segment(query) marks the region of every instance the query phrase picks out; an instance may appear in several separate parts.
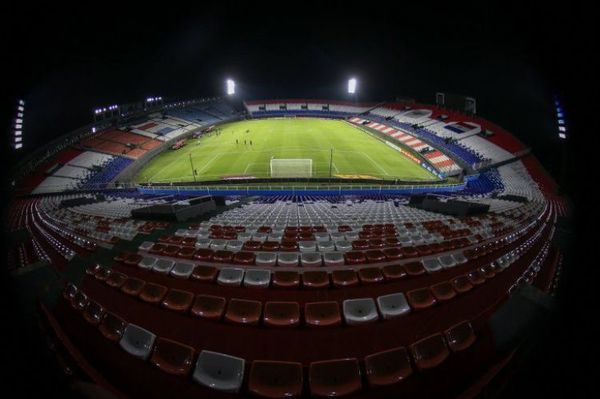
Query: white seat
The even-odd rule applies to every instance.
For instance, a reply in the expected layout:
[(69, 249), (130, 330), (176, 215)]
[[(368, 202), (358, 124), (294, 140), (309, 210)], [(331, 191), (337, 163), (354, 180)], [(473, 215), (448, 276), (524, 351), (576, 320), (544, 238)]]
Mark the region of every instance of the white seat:
[(351, 242), (347, 241), (343, 240), (345, 241), (337, 241), (335, 242), (336, 250), (339, 251), (348, 251), (352, 250), (352, 246)]
[(271, 274), (269, 270), (261, 269), (248, 269), (245, 274), (243, 283), (245, 287), (262, 288), (267, 288), (270, 283)]
[(195, 248), (200, 249), (210, 248), (211, 239), (207, 238), (199, 238), (195, 244)]
[(181, 278), (185, 278), (185, 279), (189, 278), (193, 271), (195, 267), (196, 266), (192, 263), (184, 262), (176, 262), (172, 269), (171, 268), (170, 274), (175, 277)]
[(327, 253), (323, 253), (323, 259), (326, 267), (327, 266), (341, 266), (345, 263), (343, 255), (341, 252), (325, 252)]
[(375, 302), (372, 298), (358, 298), (356, 299), (348, 299), (343, 301), (343, 311), (345, 320), (348, 325), (355, 325), (373, 322), (379, 318)]
[(157, 260), (156, 258), (149, 256), (144, 256), (140, 262), (138, 264), (139, 267), (145, 269), (152, 269), (155, 264)]
[(431, 259), (426, 259), (422, 260), (422, 263), (424, 267), (429, 273), (438, 271), (442, 269), (442, 266), (437, 258), (429, 258)]
[(277, 259), (277, 254), (274, 252), (258, 252), (256, 255), (255, 262), (257, 266), (266, 267), (271, 267), (275, 266)]
[(301, 253), (301, 265), (304, 267), (317, 267), (322, 265), (322, 261), (321, 254), (317, 252), (307, 252), (305, 253)]
[(359, 233), (356, 231), (349, 231), (344, 234), (346, 240), (349, 241), (357, 240), (359, 237)]
[(301, 252), (315, 252), (317, 248), (316, 242), (314, 241), (301, 241), (298, 243), (298, 247), (300, 251)]
[(280, 242), (282, 239), (282, 233), (275, 233), (273, 232), (269, 234), (266, 241), (271, 241)]
[(176, 236), (182, 237), (186, 237), (187, 233), (188, 233), (188, 229), (177, 229), (175, 233), (173, 234)]
[(403, 293), (394, 293), (392, 294), (385, 295), (377, 297), (377, 303), (379, 310), (382, 315), (384, 319), (390, 319), (398, 317), (406, 314), (410, 312), (410, 307)]
[(148, 241), (144, 241), (139, 245), (138, 249), (144, 251), (148, 251), (153, 247), (154, 243), (155, 242)]
[(266, 241), (267, 237), (267, 234), (265, 233), (254, 233), (252, 236), (252, 240), (262, 242)]
[(452, 255), (456, 263), (457, 264), (467, 263), (467, 259), (465, 256), (462, 252), (458, 252)]
[(330, 237), (331, 241), (343, 241), (345, 238), (344, 233), (338, 232), (332, 232), (331, 234), (330, 232)]
[(237, 239), (243, 242), (248, 241), (252, 238), (252, 234), (248, 232), (242, 232), (237, 234)]
[(278, 254), (277, 258), (277, 262), (278, 266), (289, 267), (293, 267), (298, 266), (299, 254), (297, 253), (291, 252), (289, 253), (283, 252)]
[(330, 237), (329, 233), (323, 232), (316, 232), (318, 233), (314, 233), (314, 234), (316, 241), (321, 242), (325, 242), (330, 241)]
[(439, 257), (438, 258), (438, 259), (443, 268), (450, 268), (456, 266), (457, 263), (452, 255), (443, 255)]
[(243, 245), (243, 242), (239, 240), (229, 240), (226, 246), (227, 251), (228, 250), (233, 251), (235, 252), (240, 251)]
[(171, 270), (173, 267), (175, 263), (173, 260), (165, 259), (158, 259), (152, 268), (153, 271), (164, 274), (168, 274)]
[(119, 344), (125, 351), (134, 356), (141, 359), (147, 359), (151, 353), (154, 342), (156, 338), (156, 335), (149, 331), (141, 327), (134, 324), (128, 324), (125, 328), (122, 336), (119, 342)]
[(210, 249), (217, 250), (224, 250), (227, 244), (227, 240), (219, 239), (213, 239), (210, 244)]
[(236, 393), (239, 391), (243, 381), (245, 364), (245, 360), (240, 358), (216, 352), (202, 350), (198, 358), (193, 375), (193, 379), (197, 382), (203, 385), (214, 389), (231, 393)]
[(318, 251), (323, 252), (331, 252), (335, 251), (335, 246), (334, 242), (330, 241), (321, 241), (317, 243)]
[(244, 269), (240, 268), (235, 268), (225, 267), (220, 270), (217, 280), (218, 284), (229, 286), (240, 286), (242, 282), (244, 275)]

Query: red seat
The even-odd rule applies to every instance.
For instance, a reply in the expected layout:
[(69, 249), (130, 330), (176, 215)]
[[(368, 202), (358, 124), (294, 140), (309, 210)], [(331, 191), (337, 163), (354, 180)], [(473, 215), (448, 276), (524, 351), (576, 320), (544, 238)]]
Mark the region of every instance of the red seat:
[(354, 251), (350, 251), (343, 254), (347, 265), (364, 264), (367, 260), (365, 254), (362, 252)]
[(337, 287), (343, 287), (354, 286), (358, 285), (359, 281), (357, 275), (355, 271), (351, 269), (343, 269), (337, 270), (332, 271), (331, 275), (332, 277), (333, 285)]
[(148, 283), (144, 285), (144, 286), (138, 296), (142, 300), (149, 303), (156, 304), (160, 303), (166, 294), (169, 289), (165, 286), (153, 283)]
[(417, 276), (425, 274), (426, 272), (421, 262), (410, 262), (403, 265), (403, 266), (409, 276)]
[(191, 275), (192, 279), (206, 282), (210, 282), (215, 281), (219, 271), (219, 269), (213, 266), (209, 266), (197, 265), (194, 269)]
[(301, 241), (311, 241), (315, 240), (314, 234), (311, 232), (302, 232), (298, 234), (298, 240)]
[(233, 252), (228, 250), (218, 250), (214, 252), (213, 256), (213, 260), (216, 262), (227, 263), (231, 263), (233, 259)]
[(276, 361), (256, 360), (252, 362), (249, 377), (248, 390), (252, 393), (258, 396), (268, 398), (287, 398), (298, 397), (302, 394), (303, 382), (303, 371), (301, 363)]
[(135, 296), (139, 295), (145, 284), (145, 281), (142, 280), (137, 278), (133, 278), (129, 277), (121, 287), (121, 291), (129, 295)]
[(387, 265), (389, 266), (384, 266), (382, 269), (383, 274), (385, 277), (385, 279), (392, 280), (396, 280), (406, 278), (407, 274), (406, 270), (404, 268), (402, 265)]
[(303, 286), (307, 288), (326, 288), (330, 286), (329, 274), (325, 271), (305, 271), (302, 275)]
[(87, 322), (91, 324), (96, 325), (100, 323), (105, 312), (104, 308), (98, 303), (94, 301), (89, 301), (89, 302), (83, 313), (84, 318)]
[(422, 288), (407, 292), (407, 298), (409, 303), (412, 308), (416, 310), (425, 309), (430, 307), (436, 304), (436, 300), (429, 288)]
[(197, 241), (196, 237), (185, 237), (181, 243), (183, 246), (188, 247), (195, 247), (195, 245)]
[(271, 233), (272, 229), (271, 227), (267, 226), (262, 226), (257, 229), (258, 234), (259, 233), (267, 233), (265, 234)]
[(355, 250), (364, 250), (369, 249), (369, 244), (367, 240), (361, 239), (360, 240), (356, 240), (352, 242), (352, 248)]
[(352, 228), (350, 226), (346, 225), (341, 225), (339, 226), (338, 227), (338, 232), (342, 232), (341, 233), (352, 231)]
[(416, 257), (418, 256), (418, 252), (412, 247), (401, 247), (400, 250), (401, 253), (404, 258), (411, 258)]
[(381, 269), (378, 267), (368, 267), (366, 268), (362, 268), (358, 270), (358, 273), (361, 283), (366, 284), (370, 284), (382, 282), (384, 279)]
[(225, 316), (226, 320), (233, 323), (257, 325), (260, 319), (262, 311), (262, 303), (259, 301), (233, 298), (229, 302)]
[(273, 241), (266, 241), (262, 243), (261, 250), (264, 251), (277, 251), (279, 248), (279, 242)]
[(181, 247), (177, 245), (169, 245), (162, 251), (162, 255), (172, 257), (176, 257)]
[[(396, 237), (392, 236), (393, 237), (388, 237), (384, 238), (384, 242), (386, 247), (396, 247), (400, 246), (400, 242), (399, 241)], [(398, 251), (399, 253), (401, 252), (399, 251)]]
[(161, 235), (158, 240), (160, 244), (161, 243), (168, 243), (170, 241), (171, 235), (165, 234), (163, 235)]
[(176, 289), (170, 289), (169, 291), (162, 301), (162, 306), (168, 309), (175, 311), (184, 313), (189, 310), (194, 300), (194, 294), (190, 292), (182, 290)]
[(483, 266), (478, 269), (480, 273), (485, 279), (489, 279), (493, 278), (496, 274), (496, 273), (492, 265), (490, 264), (488, 264)]
[(296, 302), (273, 302), (265, 302), (263, 321), (266, 326), (273, 327), (294, 327), (299, 325), (300, 315), (299, 304)]
[(484, 277), (478, 269), (475, 269), (467, 274), (467, 276), (472, 285), (480, 285), (486, 282)]
[(152, 254), (161, 254), (164, 250), (166, 247), (166, 245), (161, 243), (155, 243), (151, 248), (149, 252)]
[(197, 249), (194, 253), (194, 259), (204, 262), (209, 262), (212, 260), (214, 251), (212, 249), (204, 248), (199, 248), (201, 249)]
[(395, 260), (400, 259), (403, 257), (401, 249), (397, 247), (388, 247), (388, 248), (381, 249), (383, 253), (388, 260)]
[(383, 251), (378, 249), (370, 249), (372, 250), (367, 250), (365, 253), (366, 258), (368, 263), (373, 263), (382, 262), (386, 260), (386, 257)]
[(195, 352), (193, 348), (187, 345), (182, 344), (178, 342), (161, 337), (156, 339), (150, 360), (150, 363), (169, 374), (184, 376), (187, 376), (190, 372), (193, 366)]
[(305, 321), (308, 326), (313, 327), (326, 327), (340, 325), (341, 323), (341, 316), (338, 303), (334, 301), (328, 301), (326, 302), (312, 302), (306, 303), (304, 309)]
[(106, 312), (103, 317), (99, 325), (99, 330), (103, 336), (110, 340), (115, 341), (119, 341), (127, 324), (127, 322), (113, 313), (109, 312)]
[(195, 253), (196, 252), (194, 247), (182, 247), (177, 254), (177, 257), (187, 259), (192, 259)]
[(106, 284), (114, 288), (119, 288), (125, 283), (127, 279), (127, 275), (126, 275), (122, 273), (113, 271), (110, 276), (105, 280)]
[(294, 240), (282, 240), (282, 241), (279, 248), (280, 251), (289, 252), (297, 251), (298, 249), (298, 245), (296, 241)]
[(418, 256), (425, 256), (431, 254), (431, 249), (428, 245), (424, 244), (420, 245), (418, 245), (413, 248), (418, 252)]
[(358, 360), (354, 358), (312, 362), (309, 367), (309, 382), (311, 395), (321, 397), (327, 397), (348, 395), (356, 392), (361, 389), (361, 380)]
[(394, 384), (407, 378), (412, 374), (412, 369), (408, 351), (403, 347), (399, 347), (365, 356), (365, 369), (367, 378), (369, 385), (374, 387)]
[(273, 271), (272, 283), (274, 287), (285, 288), (298, 288), (300, 284), (300, 276), (298, 272), (290, 271)]
[(369, 244), (369, 247), (372, 249), (377, 249), (382, 248), (386, 246), (386, 243), (381, 239), (377, 238), (373, 238), (368, 240)]
[(475, 341), (476, 337), (471, 324), (469, 321), (464, 321), (453, 326), (445, 331), (445, 335), (448, 345), (453, 352), (458, 352), (466, 349), (470, 347)]
[(254, 265), (255, 261), (255, 255), (253, 252), (241, 251), (236, 253), (235, 253), (232, 260), (234, 264), (243, 265)]
[(450, 282), (441, 282), (430, 287), (433, 294), (438, 301), (445, 301), (449, 300), (453, 298), (457, 295)]
[(452, 282), (453, 287), (458, 293), (462, 293), (470, 291), (473, 287), (468, 277), (463, 275), (464, 276), (459, 276), (453, 279)]
[(124, 259), (124, 263), (127, 265), (132, 266), (136, 266), (143, 258), (143, 256), (139, 254), (130, 254)]
[(216, 296), (208, 295), (197, 295), (193, 305), (191, 309), (191, 313), (196, 316), (204, 318), (217, 320), (221, 318), (224, 312), (226, 302), (225, 298)]
[(99, 267), (95, 273), (94, 276), (97, 280), (103, 281), (107, 280), (111, 273), (111, 270), (104, 267)]
[(126, 258), (128, 256), (132, 253), (128, 251), (121, 251), (114, 256), (113, 259), (116, 262), (123, 262)]
[(449, 351), (443, 336), (438, 333), (420, 340), (412, 344), (410, 348), (415, 364), (419, 370), (424, 370), (436, 367), (446, 360), (449, 355)]
[(261, 249), (262, 243), (259, 241), (254, 241), (250, 240), (245, 242), (244, 243), (242, 247), (243, 250), (246, 251), (257, 251)]

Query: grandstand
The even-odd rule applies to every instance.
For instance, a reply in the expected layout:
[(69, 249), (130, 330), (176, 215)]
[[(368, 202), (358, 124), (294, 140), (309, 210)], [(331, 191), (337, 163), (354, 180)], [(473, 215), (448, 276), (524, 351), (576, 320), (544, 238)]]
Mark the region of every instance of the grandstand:
[[(564, 257), (554, 242), (556, 220), (570, 212), (554, 183), (528, 149), (508, 132), (482, 118), (464, 115), (436, 106), (414, 103), (361, 103), (308, 99), (245, 101), (241, 107), (226, 99), (213, 99), (156, 108), (132, 120), (122, 120), (72, 140), (43, 159), (28, 160), (27, 175), (16, 176), (7, 229), (16, 238), (8, 254), (13, 274), (36, 270), (51, 270), (39, 297), (39, 311), (47, 335), (65, 368), (119, 397), (322, 397), (350, 395), (367, 398), (412, 396), (449, 397), (480, 393), (511, 360), (516, 347), (505, 350), (494, 317), (512, 298), (555, 293)], [(177, 212), (210, 203), (210, 211), (179, 219)], [(170, 147), (185, 140), (187, 144), (175, 152)], [(457, 214), (452, 206), (463, 206), (464, 214)]]

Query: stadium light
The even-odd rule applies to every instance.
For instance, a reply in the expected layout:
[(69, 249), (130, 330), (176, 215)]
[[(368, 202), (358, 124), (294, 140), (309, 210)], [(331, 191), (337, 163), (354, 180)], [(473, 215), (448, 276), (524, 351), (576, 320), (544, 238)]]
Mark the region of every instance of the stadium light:
[(557, 116), (558, 134), (559, 138), (563, 140), (567, 138), (566, 132), (567, 132), (565, 117), (565, 113), (560, 101), (556, 95), (555, 97), (555, 101), (554, 102), (556, 106)]
[(354, 94), (356, 93), (357, 81), (355, 78), (352, 78), (348, 80), (348, 93), (350, 94)]
[(235, 94), (235, 82), (231, 79), (227, 79), (226, 84), (226, 89), (227, 95), (231, 95)]
[(16, 110), (16, 116), (14, 126), (12, 130), (12, 147), (16, 150), (23, 148), (23, 131), (24, 119), (25, 101), (21, 99), (22, 100), (18, 100)]

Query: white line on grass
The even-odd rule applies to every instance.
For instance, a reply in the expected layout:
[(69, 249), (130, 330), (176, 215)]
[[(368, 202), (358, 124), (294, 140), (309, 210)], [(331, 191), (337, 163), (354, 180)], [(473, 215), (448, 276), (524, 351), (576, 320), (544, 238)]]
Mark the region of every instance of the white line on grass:
[(368, 158), (374, 165), (382, 171), (383, 171), (384, 174), (389, 176), (389, 175), (385, 169), (384, 169), (377, 163), (367, 154), (363, 152), (360, 153), (362, 154)]

